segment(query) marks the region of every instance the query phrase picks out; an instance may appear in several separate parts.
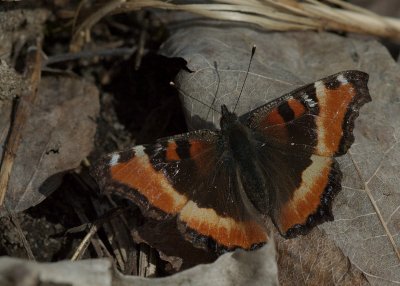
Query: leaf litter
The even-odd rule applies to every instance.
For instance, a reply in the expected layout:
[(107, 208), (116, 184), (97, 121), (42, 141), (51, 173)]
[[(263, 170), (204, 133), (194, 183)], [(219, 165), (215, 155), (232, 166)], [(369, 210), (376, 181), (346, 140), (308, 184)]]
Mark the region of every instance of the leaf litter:
[[(167, 56), (181, 56), (189, 61), (189, 67), (195, 71), (190, 80), (185, 79), (186, 74), (180, 73), (177, 82), (181, 89), (194, 97), (199, 96), (202, 103), (208, 97), (212, 99), (216, 87), (214, 61), (218, 64), (218, 69), (221, 73), (222, 96), (216, 104), (235, 102), (231, 97), (239, 92), (245, 74), (251, 46), (256, 43), (258, 47), (256, 63), (252, 67), (244, 94), (249, 95), (241, 100), (241, 112), (251, 109), (304, 83), (310, 82), (343, 69), (356, 68), (367, 71), (371, 76), (370, 87), (374, 105), (363, 107), (360, 117), (356, 124), (356, 141), (349, 155), (340, 162), (345, 175), (343, 190), (335, 200), (334, 209), (335, 221), (323, 224), (308, 236), (285, 240), (276, 235), (278, 254), (279, 278), (281, 284), (288, 285), (301, 282), (307, 283), (376, 284), (399, 282), (397, 277), (399, 261), (393, 246), (399, 245), (399, 214), (398, 189), (394, 186), (398, 185), (398, 147), (396, 139), (399, 135), (399, 105), (394, 97), (398, 92), (395, 86), (397, 67), (384, 48), (377, 43), (339, 37), (331, 34), (297, 33), (288, 34), (266, 33), (252, 31), (228, 33), (221, 34), (212, 30), (202, 29), (195, 31), (196, 39), (188, 37), (189, 30), (183, 33), (175, 32), (173, 36), (164, 46), (163, 51)], [(200, 107), (184, 98), (189, 126), (203, 125), (202, 114), (208, 114), (207, 104)], [(59, 146), (50, 146), (45, 153), (56, 155)], [(356, 175), (355, 164), (360, 166), (361, 181)], [(376, 210), (381, 211), (380, 219), (370, 220), (371, 216), (376, 216)], [(218, 112), (212, 114), (213, 122), (217, 122), (219, 117)], [(377, 237), (378, 242), (364, 243)], [(367, 181), (369, 189), (364, 188), (364, 181)], [(211, 54), (204, 52), (207, 45)], [(386, 232), (381, 222), (386, 222)], [(371, 202), (376, 204), (375, 210)], [(369, 190), (369, 196), (364, 195)], [(388, 238), (392, 237), (392, 244)]]

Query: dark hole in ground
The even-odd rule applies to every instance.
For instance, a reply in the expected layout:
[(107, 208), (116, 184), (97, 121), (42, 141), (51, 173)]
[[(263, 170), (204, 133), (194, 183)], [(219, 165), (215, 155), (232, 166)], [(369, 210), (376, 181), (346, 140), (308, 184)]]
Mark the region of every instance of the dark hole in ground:
[(186, 66), (186, 62), (180, 58), (168, 58), (161, 55), (150, 53), (143, 57), (141, 66), (139, 70), (134, 70), (134, 57), (127, 61), (121, 63), (120, 70), (114, 74), (114, 76), (110, 83), (105, 90), (111, 92), (115, 95), (115, 110), (119, 120), (127, 129), (135, 135), (136, 144), (150, 143), (159, 138), (186, 132), (187, 128), (178, 95), (178, 91), (168, 83), (174, 80), (177, 73)]

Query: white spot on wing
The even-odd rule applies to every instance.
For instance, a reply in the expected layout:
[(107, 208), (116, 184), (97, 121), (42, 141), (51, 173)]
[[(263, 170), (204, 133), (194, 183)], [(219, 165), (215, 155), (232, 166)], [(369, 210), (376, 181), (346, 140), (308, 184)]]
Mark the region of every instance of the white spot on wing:
[(135, 151), (135, 155), (138, 156), (146, 156), (145, 151), (144, 153), (145, 147), (141, 145), (137, 146), (135, 146), (134, 151)]
[(118, 153), (116, 153), (112, 155), (110, 162), (109, 161), (110, 166), (113, 166), (117, 164), (119, 160), (120, 156)]
[(303, 96), (303, 98), (305, 102), (309, 108), (315, 107), (317, 104), (313, 99), (309, 98), (308, 94), (305, 93)]
[(337, 79), (340, 83), (344, 85), (348, 83), (348, 80), (341, 74), (337, 76)]

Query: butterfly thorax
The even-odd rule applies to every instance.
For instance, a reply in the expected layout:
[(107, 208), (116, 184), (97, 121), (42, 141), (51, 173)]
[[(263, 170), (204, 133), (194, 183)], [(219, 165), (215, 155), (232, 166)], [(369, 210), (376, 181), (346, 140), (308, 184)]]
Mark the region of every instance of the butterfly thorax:
[(222, 105), (221, 108), (222, 112), (222, 116), (220, 122), (221, 130), (221, 134), (222, 140), (224, 144), (224, 149), (228, 151), (239, 165), (244, 161), (250, 160), (254, 156), (252, 140), (251, 139), (251, 132), (249, 128), (240, 122), (237, 115), (233, 112), (229, 112), (225, 105)]

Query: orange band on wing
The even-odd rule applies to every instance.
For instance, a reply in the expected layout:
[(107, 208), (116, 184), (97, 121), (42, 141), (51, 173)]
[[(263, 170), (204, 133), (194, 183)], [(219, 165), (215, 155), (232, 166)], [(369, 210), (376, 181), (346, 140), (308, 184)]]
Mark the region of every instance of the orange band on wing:
[(162, 172), (155, 171), (151, 164), (147, 155), (133, 157), (132, 159), (124, 163), (120, 163), (113, 166), (112, 165), (110, 170), (112, 179), (131, 188), (135, 189), (148, 200), (151, 205), (169, 214), (176, 214), (181, 210), (187, 201), (186, 197), (176, 192)]
[(267, 126), (277, 125), (284, 124), (285, 122), (284, 118), (280, 115), (278, 108), (274, 108), (265, 118), (262, 122), (261, 125), (266, 127)]
[(168, 142), (168, 145), (166, 149), (166, 159), (169, 161), (176, 161), (180, 160), (180, 156), (178, 154), (176, 150), (177, 149), (177, 145), (175, 141), (172, 141)]
[(305, 225), (308, 217), (316, 212), (321, 203), (321, 197), (323, 194), (325, 189), (329, 182), (329, 174), (331, 169), (332, 159), (327, 157), (311, 156), (312, 164), (302, 172), (302, 182), (299, 188), (294, 191), (293, 196), (281, 209), (277, 223), (279, 228), (282, 233), (286, 233), (291, 228), (297, 224)]
[(299, 101), (293, 98), (291, 99), (289, 99), (287, 103), (294, 113), (294, 117), (297, 118), (304, 114), (306, 110), (303, 104)]
[(246, 249), (249, 249), (253, 246), (267, 241), (268, 237), (263, 227), (253, 221), (247, 221), (239, 222), (231, 218), (219, 216), (213, 209), (199, 207), (193, 201), (189, 201), (182, 210), (179, 217), (181, 221), (185, 223), (190, 228), (196, 231), (201, 235), (210, 237), (219, 244), (228, 248), (239, 247)]
[(318, 144), (316, 148), (317, 153), (324, 156), (330, 156), (339, 150), (340, 141), (343, 135), (343, 122), (349, 106), (356, 93), (354, 86), (350, 83), (344, 84), (335, 89), (330, 89), (326, 88), (323, 82), (321, 81), (315, 83), (316, 93), (318, 99), (320, 111), (316, 121), (318, 129)]
[(285, 121), (283, 117), (279, 114), (278, 108), (274, 108), (267, 116), (263, 118), (259, 124), (261, 125), (257, 126), (264, 131), (262, 132), (266, 134), (264, 135), (270, 136), (274, 138), (278, 138), (281, 140), (286, 141), (288, 137), (288, 131), (285, 125), (284, 126)]

